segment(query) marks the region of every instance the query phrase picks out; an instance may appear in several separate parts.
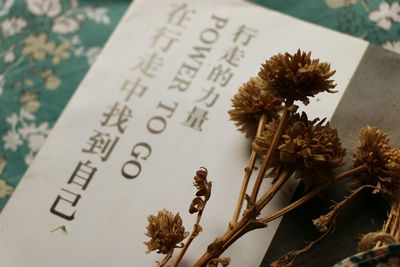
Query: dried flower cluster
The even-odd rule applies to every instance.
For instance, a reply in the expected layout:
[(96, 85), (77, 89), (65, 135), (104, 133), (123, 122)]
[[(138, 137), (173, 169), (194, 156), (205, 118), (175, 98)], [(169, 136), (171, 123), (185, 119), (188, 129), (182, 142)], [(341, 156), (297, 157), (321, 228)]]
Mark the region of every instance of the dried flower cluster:
[(148, 218), (148, 223), (146, 236), (151, 237), (150, 241), (144, 243), (148, 249), (145, 253), (149, 253), (152, 251), (157, 251), (157, 253), (167, 254), (175, 248), (188, 236), (188, 232), (185, 232), (181, 217), (178, 212), (175, 216), (169, 211), (165, 209), (158, 212), (157, 216), (151, 214)]
[[(245, 136), (253, 139), (252, 150), (246, 167), (236, 208), (231, 221), (223, 235), (216, 238), (207, 248), (204, 254), (194, 263), (193, 267), (206, 267), (229, 266), (230, 258), (220, 257), (228, 247), (249, 231), (265, 227), (273, 220), (302, 205), (339, 181), (352, 176), (358, 177), (351, 183), (352, 189), (351, 194), (332, 206), (330, 211), (312, 222), (324, 233), (317, 239), (302, 249), (290, 252), (274, 262), (271, 266), (291, 266), (298, 255), (310, 249), (313, 245), (333, 231), (335, 219), (339, 211), (359, 193), (365, 189), (374, 190), (378, 188), (380, 192), (389, 193), (397, 198), (390, 199), (396, 202), (396, 214), (399, 215), (400, 187), (400, 150), (389, 145), (389, 137), (377, 128), (369, 126), (361, 130), (359, 143), (356, 152), (353, 156), (354, 167), (334, 175), (333, 170), (343, 165), (343, 159), (346, 151), (342, 146), (336, 130), (331, 128), (328, 121), (317, 119), (309, 120), (305, 113), (297, 113), (297, 106), (293, 105), (294, 101), (301, 101), (307, 105), (310, 97), (322, 92), (334, 93), (335, 84), (331, 78), (335, 71), (330, 69), (330, 64), (311, 58), (311, 54), (299, 50), (294, 54), (279, 54), (272, 57), (263, 64), (258, 75), (242, 85), (232, 100), (232, 108), (229, 112), (230, 118)], [(172, 256), (173, 250), (178, 247), (182, 248), (173, 266), (178, 266), (192, 241), (202, 230), (200, 220), (207, 202), (211, 195), (211, 183), (207, 179), (207, 170), (202, 168), (196, 172), (193, 183), (197, 191), (188, 211), (197, 215), (195, 223), (190, 235), (186, 232), (179, 214), (174, 215), (165, 209), (159, 212), (157, 216), (152, 215), (148, 217), (147, 236), (152, 239), (145, 243), (148, 248), (147, 252), (156, 251), (167, 255), (158, 267), (165, 266)], [(267, 215), (260, 212), (265, 208), (293, 174), (305, 184), (306, 193), (296, 201), (281, 209)], [(272, 184), (264, 191), (262, 184), (265, 180)], [(264, 179), (268, 170), (272, 180)], [(249, 183), (250, 179), (255, 176), (255, 183)], [(259, 162), (257, 175), (253, 172)], [(185, 244), (179, 244), (187, 237)], [(400, 225), (400, 219), (395, 222)]]
[[(316, 119), (312, 121), (308, 119), (305, 113), (300, 114), (296, 113), (289, 118), (286, 129), (281, 138), (277, 149), (273, 156), (271, 163), (271, 167), (276, 169), (281, 166), (285, 166), (296, 170), (296, 178), (301, 178), (308, 187), (314, 184), (323, 182), (329, 175), (333, 169), (343, 165), (343, 158), (345, 154), (345, 150), (341, 145), (336, 129), (330, 128), (329, 123), (324, 124), (324, 120), (320, 121)], [(271, 144), (279, 123), (276, 119), (267, 125), (266, 129), (260, 136), (256, 138), (253, 144), (255, 151), (264, 156)]]
[(236, 126), (244, 133), (247, 138), (252, 138), (255, 136), (260, 118), (265, 114), (269, 120), (277, 117), (278, 112), (282, 110), (282, 99), (275, 93), (267, 89), (267, 85), (265, 81), (258, 77), (249, 79), (249, 81), (243, 84), (235, 95), (232, 100), (232, 108), (229, 112), (230, 118), (234, 121)]
[(275, 55), (264, 63), (258, 75), (267, 82), (267, 88), (276, 92), (285, 99), (292, 101), (300, 100), (305, 104), (309, 104), (309, 97), (312, 97), (318, 93), (326, 91), (330, 93), (334, 92), (335, 85), (330, 78), (335, 72), (330, 70), (330, 64), (323, 62), (319, 62), (319, 59), (311, 59), (311, 52), (302, 52), (299, 50), (293, 55), (288, 53)]
[(356, 153), (353, 156), (354, 167), (363, 165), (367, 165), (367, 170), (359, 174), (359, 178), (350, 183), (350, 188), (357, 188), (364, 184), (373, 185), (381, 188), (384, 192), (389, 193), (393, 196), (398, 196), (400, 185), (400, 150), (389, 145), (389, 139), (386, 133), (383, 132), (377, 127), (368, 126), (361, 129), (360, 132), (359, 142)]

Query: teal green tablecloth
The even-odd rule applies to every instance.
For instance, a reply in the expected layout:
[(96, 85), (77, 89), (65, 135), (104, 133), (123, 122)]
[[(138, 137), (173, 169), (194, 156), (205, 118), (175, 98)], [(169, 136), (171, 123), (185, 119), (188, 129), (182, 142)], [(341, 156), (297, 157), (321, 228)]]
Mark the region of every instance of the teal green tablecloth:
[[(90, 1), (66, 0), (0, 0), (0, 211), (4, 206), (30, 163), (34, 158), (66, 104), (84, 76), (131, 1), (115, 0)], [(400, 6), (398, 1), (360, 0), (252, 0), (260, 4), (296, 17), (356, 36), (400, 53)]]

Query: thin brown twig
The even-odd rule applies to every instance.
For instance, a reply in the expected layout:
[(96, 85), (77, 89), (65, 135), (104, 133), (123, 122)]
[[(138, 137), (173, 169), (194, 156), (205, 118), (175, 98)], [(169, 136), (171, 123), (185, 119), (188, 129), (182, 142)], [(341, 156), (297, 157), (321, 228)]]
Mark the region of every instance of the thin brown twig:
[[(383, 228), (383, 232), (384, 232), (391, 235), (396, 241), (399, 241), (400, 237), (399, 224), (400, 206), (398, 201), (393, 200), (391, 204), (391, 208), (386, 221), (384, 224)], [(376, 243), (375, 247), (379, 247), (385, 244), (381, 241), (380, 241)]]
[[(234, 214), (230, 223), (230, 228), (232, 228), (237, 222), (239, 218), (240, 214), (242, 210), (243, 204), (247, 189), (250, 178), (253, 172), (257, 156), (257, 154), (252, 147), (252, 151), (247, 165), (245, 169), (245, 172), (241, 187), (241, 189), (236, 208)], [(259, 121), (256, 137), (261, 135), (261, 134), (264, 129), (267, 119), (267, 115), (263, 114)]]
[(288, 170), (284, 170), (280, 175), (275, 181), (270, 188), (256, 203), (256, 207), (257, 211), (261, 211), (272, 199), (275, 195), (286, 182), (290, 177), (293, 173), (293, 170), (289, 169)]
[(275, 150), (278, 144), (287, 121), (289, 116), (289, 111), (287, 106), (283, 109), (283, 113), (281, 117), (280, 116), (280, 121), (271, 144), (267, 151), (267, 152), (263, 160), (259, 171), (254, 185), (250, 199), (252, 203), (256, 203), (257, 197), (259, 191), (267, 169), (273, 153)]
[[(198, 235), (201, 231), (202, 229), (200, 225), (200, 223), (202, 216), (204, 210), (209, 199), (211, 195), (212, 194), (207, 194), (204, 200), (204, 204), (202, 209), (198, 211), (196, 218), (196, 220), (191, 233), (183, 247), (178, 256), (173, 266), (173, 267), (177, 267), (181, 261), (191, 243)], [(211, 182), (208, 183), (209, 188), (209, 192), (211, 192)]]
[(335, 223), (331, 224), (328, 230), (323, 234), (315, 240), (307, 244), (304, 248), (297, 250), (290, 251), (290, 252), (281, 257), (277, 260), (271, 263), (271, 267), (286, 267), (293, 266), (296, 257), (305, 252), (306, 252), (311, 249), (314, 245), (320, 241), (328, 235), (332, 233), (335, 227)]
[(376, 186), (368, 185), (364, 185), (352, 191), (351, 192), (348, 196), (345, 196), (343, 200), (337, 203), (336, 203), (332, 206), (330, 211), (326, 214), (322, 215), (313, 221), (314, 225), (318, 228), (319, 231), (324, 232), (329, 228), (328, 226), (332, 223), (341, 209), (342, 208), (347, 204), (353, 200), (357, 195), (365, 189), (369, 188), (370, 189), (377, 189), (377, 187)]
[(167, 255), (166, 253), (166, 255), (160, 263), (159, 261), (157, 267), (164, 267), (167, 263), (172, 257), (174, 250), (175, 249), (173, 249), (169, 251)]
[(398, 229), (399, 223), (399, 210), (398, 203), (394, 201), (391, 206), (391, 214), (393, 214), (394, 220), (394, 221), (391, 225), (390, 230), (391, 228), (390, 234), (396, 238), (394, 239), (398, 239), (398, 237), (397, 237), (399, 233)]
[(267, 216), (261, 218), (256, 221), (263, 223), (267, 223), (284, 215), (307, 202), (337, 182), (366, 170), (365, 164), (360, 166), (347, 170), (337, 175), (332, 179), (326, 182), (320, 186), (310, 191), (302, 197), (296, 201), (285, 207)]

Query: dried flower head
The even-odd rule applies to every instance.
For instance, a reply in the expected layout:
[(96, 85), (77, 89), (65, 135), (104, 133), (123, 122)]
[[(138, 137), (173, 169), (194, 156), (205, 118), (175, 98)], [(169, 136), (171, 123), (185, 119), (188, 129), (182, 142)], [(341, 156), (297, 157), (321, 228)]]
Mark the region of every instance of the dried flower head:
[(319, 59), (311, 59), (311, 52), (306, 53), (299, 50), (293, 55), (288, 53), (275, 55), (264, 63), (258, 75), (267, 82), (269, 88), (275, 91), (284, 98), (289, 101), (301, 100), (305, 104), (309, 103), (308, 97), (312, 97), (318, 93), (325, 91), (331, 93), (335, 93), (332, 89), (336, 86), (330, 78), (336, 72), (330, 69), (330, 64), (325, 62), (319, 62)]
[(234, 121), (236, 126), (244, 133), (247, 138), (253, 138), (256, 134), (259, 121), (262, 115), (265, 114), (270, 120), (276, 117), (278, 113), (282, 108), (282, 99), (278, 97), (278, 95), (267, 89), (265, 81), (258, 77), (249, 79), (249, 81), (243, 84), (235, 95), (232, 100), (232, 108), (229, 112), (231, 120)]
[(386, 162), (386, 167), (391, 171), (396, 173), (400, 173), (400, 149), (396, 148), (393, 148), (389, 149), (388, 152), (387, 152), (389, 156), (387, 163)]
[(373, 185), (383, 189), (386, 192), (391, 193), (397, 196), (396, 192), (400, 189), (400, 151), (397, 149), (389, 145), (389, 139), (386, 133), (382, 132), (378, 127), (372, 126), (368, 126), (360, 129), (360, 134), (359, 141), (356, 152), (353, 156), (354, 167), (365, 165), (368, 169), (359, 175), (359, 179), (352, 180), (350, 183), (350, 188), (357, 188), (363, 185)]
[(196, 171), (196, 174), (193, 179), (194, 179), (193, 185), (197, 188), (196, 196), (206, 196), (210, 194), (210, 188), (209, 183), (207, 180), (207, 178), (208, 172), (206, 168), (203, 167)]
[(165, 209), (158, 212), (157, 216), (151, 214), (148, 218), (148, 223), (146, 236), (150, 237), (150, 241), (144, 242), (148, 249), (146, 253), (157, 250), (157, 253), (168, 254), (172, 250), (177, 247), (178, 244), (188, 236), (188, 232), (185, 232), (181, 217), (178, 212), (175, 216), (169, 211)]
[(207, 181), (207, 175), (208, 173), (206, 168), (202, 167), (196, 172), (196, 174), (194, 177), (194, 181), (193, 183), (197, 190), (196, 195), (197, 196), (193, 199), (189, 208), (189, 213), (191, 214), (199, 212), (204, 210), (205, 206), (211, 195), (212, 182)]
[[(310, 121), (304, 112), (300, 115), (297, 113), (289, 117), (286, 129), (283, 134), (279, 142), (278, 147), (271, 160), (271, 167), (276, 169), (283, 165), (295, 169), (296, 174), (296, 178), (301, 178), (307, 187), (316, 183), (322, 182), (324, 178), (328, 178), (333, 169), (342, 165), (345, 153), (345, 149), (341, 145), (336, 129), (330, 128), (329, 123), (324, 124), (325, 120), (320, 121), (317, 119)], [(256, 152), (264, 156), (271, 143), (279, 124), (279, 120), (274, 120), (267, 125), (263, 134), (253, 142), (253, 146)]]

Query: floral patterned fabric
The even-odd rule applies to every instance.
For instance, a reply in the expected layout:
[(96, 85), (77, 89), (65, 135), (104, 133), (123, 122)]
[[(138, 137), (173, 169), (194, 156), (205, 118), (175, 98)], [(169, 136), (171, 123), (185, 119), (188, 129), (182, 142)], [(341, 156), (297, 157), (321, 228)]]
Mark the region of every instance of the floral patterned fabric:
[(378, 45), (391, 50), (400, 54), (400, 6), (399, 1), (387, 0), (254, 0), (252, 1), (298, 18), (336, 30), (369, 41), (370, 43)]
[(0, 180), (0, 211), (44, 142), (54, 124), (76, 88), (90, 66), (94, 61), (101, 48), (119, 21), (130, 1), (82, 1), (72, 0), (68, 1), (54, 0), (0, 0)]
[[(33, 160), (68, 101), (118, 22), (131, 1), (125, 0), (103, 1), (87, 0), (0, 0), (0, 212), (6, 203), (28, 166)], [(252, 1), (299, 18), (359, 37), (400, 53), (400, 5), (397, 1), (363, 0), (253, 0)]]

